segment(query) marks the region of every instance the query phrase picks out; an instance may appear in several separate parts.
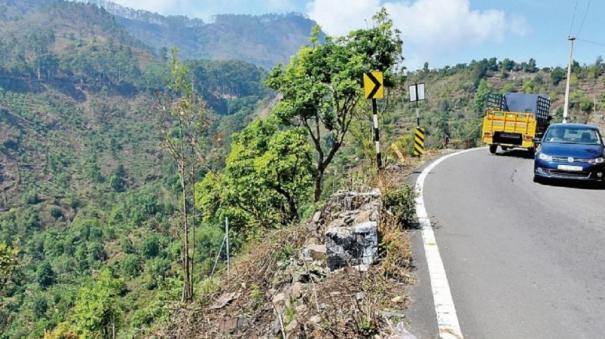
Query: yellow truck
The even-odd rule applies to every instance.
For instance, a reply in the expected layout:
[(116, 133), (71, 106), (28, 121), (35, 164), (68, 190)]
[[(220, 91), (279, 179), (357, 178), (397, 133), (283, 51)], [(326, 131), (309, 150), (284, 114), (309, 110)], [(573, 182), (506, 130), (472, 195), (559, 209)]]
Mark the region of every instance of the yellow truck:
[(527, 150), (532, 154), (535, 150), (536, 146), (534, 142), (534, 138), (541, 138), (548, 126), (551, 119), (549, 114), (550, 104), (550, 100), (546, 97), (541, 95), (520, 93), (509, 93), (504, 95), (490, 95), (488, 99), (487, 110), (483, 121), (482, 132), (482, 139), (485, 144), (489, 145), (489, 149), (492, 154), (496, 154), (499, 145), (503, 151), (514, 148), (522, 148)]

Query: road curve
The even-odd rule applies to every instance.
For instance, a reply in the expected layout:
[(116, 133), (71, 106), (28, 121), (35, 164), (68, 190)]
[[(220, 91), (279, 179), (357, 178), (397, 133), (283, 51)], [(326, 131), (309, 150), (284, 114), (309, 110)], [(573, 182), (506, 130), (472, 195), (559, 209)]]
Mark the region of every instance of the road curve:
[[(532, 183), (533, 160), (523, 157), (522, 151), (493, 156), (484, 148), (455, 156), (439, 164), (427, 177), (424, 186), (424, 202), (434, 228), (464, 338), (596, 338), (605, 336), (605, 190), (573, 186), (551, 186)], [(427, 296), (426, 290), (414, 294)], [(414, 315), (411, 320), (424, 316)]]

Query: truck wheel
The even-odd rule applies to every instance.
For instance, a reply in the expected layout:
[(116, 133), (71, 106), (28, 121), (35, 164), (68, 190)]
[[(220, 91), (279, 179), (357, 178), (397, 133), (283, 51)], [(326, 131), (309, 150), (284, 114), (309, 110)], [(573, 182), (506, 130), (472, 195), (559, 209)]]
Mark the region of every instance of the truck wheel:
[(496, 154), (498, 146), (497, 144), (493, 144), (489, 146), (489, 150), (491, 154)]
[(533, 148), (529, 148), (528, 151), (529, 154), (532, 158), (535, 157), (535, 148), (531, 147)]

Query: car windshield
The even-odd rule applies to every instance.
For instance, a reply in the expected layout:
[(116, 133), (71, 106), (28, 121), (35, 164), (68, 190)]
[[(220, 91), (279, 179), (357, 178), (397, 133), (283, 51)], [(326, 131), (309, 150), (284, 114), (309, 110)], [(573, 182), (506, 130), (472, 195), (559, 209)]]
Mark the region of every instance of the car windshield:
[(587, 127), (578, 127), (556, 126), (557, 127), (552, 127), (548, 130), (544, 140), (549, 143), (562, 143), (585, 144), (601, 144), (600, 135), (596, 129)]

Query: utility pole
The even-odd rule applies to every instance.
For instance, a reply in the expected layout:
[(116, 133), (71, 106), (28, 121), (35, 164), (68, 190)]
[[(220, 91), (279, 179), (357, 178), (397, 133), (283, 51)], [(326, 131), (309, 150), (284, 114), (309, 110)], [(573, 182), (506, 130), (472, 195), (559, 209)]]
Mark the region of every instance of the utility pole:
[(576, 38), (575, 36), (569, 36), (568, 40), (570, 41), (570, 48), (568, 68), (567, 72), (567, 76), (565, 96), (565, 100), (563, 118), (563, 123), (567, 123), (569, 112), (569, 95), (570, 87), (571, 69), (573, 61), (573, 51), (574, 45)]

